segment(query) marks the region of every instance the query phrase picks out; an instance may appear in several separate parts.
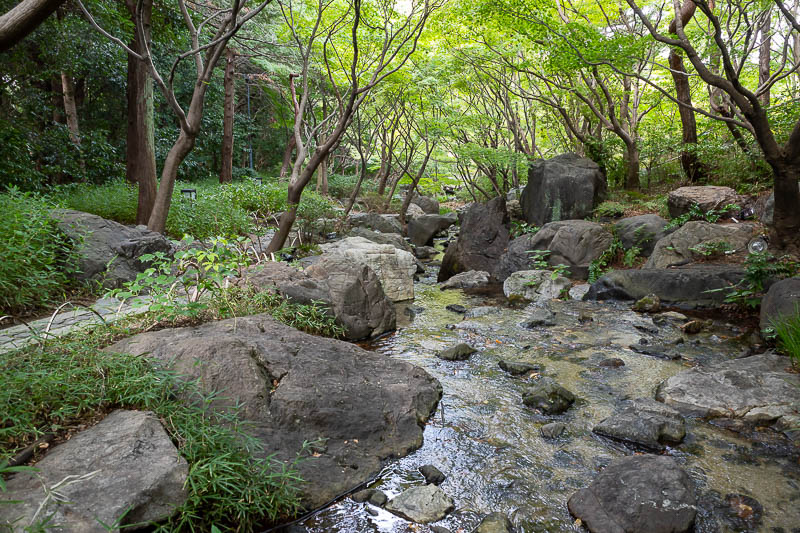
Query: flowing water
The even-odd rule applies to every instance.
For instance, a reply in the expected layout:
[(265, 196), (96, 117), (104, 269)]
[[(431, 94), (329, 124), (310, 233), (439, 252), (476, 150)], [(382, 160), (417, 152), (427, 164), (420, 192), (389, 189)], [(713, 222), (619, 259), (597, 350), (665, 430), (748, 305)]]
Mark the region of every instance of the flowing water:
[[(621, 400), (653, 396), (658, 383), (696, 362), (708, 363), (736, 356), (744, 350), (737, 327), (718, 321), (708, 330), (675, 347), (683, 359), (674, 362), (635, 353), (626, 348), (644, 338), (651, 343), (673, 342), (682, 335), (674, 321), (655, 324), (649, 316), (632, 312), (629, 306), (586, 302), (553, 302), (557, 325), (529, 330), (520, 326), (529, 310), (510, 307), (503, 298), (465, 295), (461, 290), (439, 291), (433, 268), (425, 277), (416, 284), (416, 298), (409, 309), (398, 309), (398, 332), (366, 347), (422, 367), (441, 382), (444, 393), (439, 409), (425, 427), (423, 448), (389, 464), (369, 487), (381, 489), (391, 497), (407, 488), (425, 483), (417, 467), (432, 463), (448, 476), (441, 487), (455, 501), (456, 511), (437, 524), (453, 531), (470, 532), (488, 512), (504, 511), (520, 532), (555, 532), (584, 531), (567, 512), (567, 499), (577, 490), (588, 485), (599, 470), (616, 458), (636, 451), (594, 435), (590, 429), (611, 413)], [(754, 440), (703, 421), (687, 419), (687, 437), (681, 445), (667, 450), (686, 469), (698, 487), (699, 509), (695, 530), (699, 533), (745, 531), (800, 532), (800, 469), (797, 452), (767, 431)], [(429, 532), (429, 526), (412, 524), (381, 509), (345, 499), (290, 528), (293, 532)], [(541, 374), (551, 377), (580, 398), (563, 416), (543, 417), (521, 403), (521, 390), (537, 376), (512, 377), (498, 367), (500, 359), (541, 364)], [(742, 521), (724, 500), (729, 493), (753, 497), (764, 507), (759, 526), (753, 526), (754, 517)], [(480, 350), (465, 362), (450, 362), (437, 359), (435, 352), (465, 341)], [(552, 441), (541, 437), (540, 426), (555, 420), (567, 423), (566, 433)], [(448, 304), (460, 304), (470, 309), (489, 305), (484, 315), (472, 319), (445, 309)], [(597, 363), (612, 356), (625, 362), (621, 368), (601, 368)]]

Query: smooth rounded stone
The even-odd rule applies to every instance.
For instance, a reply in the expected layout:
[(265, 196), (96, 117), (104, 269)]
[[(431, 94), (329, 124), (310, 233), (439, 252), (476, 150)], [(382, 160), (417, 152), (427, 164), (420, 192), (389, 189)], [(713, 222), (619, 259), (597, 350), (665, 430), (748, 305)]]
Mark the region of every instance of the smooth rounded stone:
[(740, 201), (736, 191), (728, 187), (720, 186), (684, 186), (672, 191), (668, 195), (667, 204), (670, 216), (675, 218), (690, 211), (692, 207), (696, 205), (704, 214), (711, 210), (719, 210), (729, 204), (736, 204)]
[(616, 222), (614, 226), (616, 233), (626, 250), (637, 246), (641, 250), (640, 255), (646, 257), (650, 256), (657, 242), (672, 231), (665, 229), (668, 223), (664, 218), (654, 214), (645, 214), (637, 216), (625, 218)]
[(539, 250), (546, 250), (550, 252), (546, 259), (549, 266), (554, 267), (563, 263), (568, 269), (568, 277), (575, 279), (587, 279), (590, 264), (599, 257), (611, 244), (614, 237), (599, 224), (584, 220), (564, 220), (557, 222), (551, 222), (543, 226), (537, 233), (520, 236), (512, 241), (494, 269), (495, 278), (503, 281), (515, 272), (534, 269), (532, 251)]
[(707, 367), (697, 367), (678, 373), (661, 383), (656, 392), (656, 399), (685, 413), (704, 417), (741, 419), (749, 423), (763, 426), (773, 424), (781, 431), (789, 430), (796, 417), (796, 406), (800, 401), (800, 374), (786, 372), (792, 362), (786, 357), (768, 352), (762, 354), (726, 361)]
[[(100, 521), (121, 526), (162, 520), (171, 516), (187, 497), (185, 485), (188, 473), (188, 463), (178, 452), (156, 415), (151, 412), (116, 410), (96, 425), (78, 433), (69, 440), (52, 448), (36, 463), (37, 473), (21, 472), (8, 479), (6, 492), (2, 493), (2, 500), (16, 500), (22, 503), (0, 505), (0, 530), (5, 523), (29, 524), (38, 511), (38, 519), (50, 518), (50, 525), (58, 524), (63, 531), (88, 532), (106, 532)], [(62, 487), (59, 491), (66, 503), (60, 504), (51, 499), (39, 510), (46, 497), (43, 486), (52, 487), (70, 476), (82, 476), (93, 474), (86, 479)]]
[(554, 221), (585, 218), (591, 216), (593, 210), (605, 197), (607, 187), (604, 175), (597, 164), (591, 160), (573, 153), (568, 153), (546, 160), (538, 160), (530, 165), (528, 171), (528, 181), (521, 195), (520, 202), (525, 219), (529, 223), (539, 226)]
[(774, 324), (795, 316), (800, 315), (800, 277), (796, 277), (778, 281), (771, 285), (767, 293), (761, 301), (760, 320), (760, 328), (763, 330), (774, 326)]
[(575, 396), (569, 391), (550, 378), (546, 377), (541, 377), (538, 381), (523, 391), (523, 401), (524, 405), (537, 409), (548, 415), (555, 415), (560, 414), (567, 410), (575, 401)]
[(522, 327), (529, 329), (545, 326), (552, 326), (556, 324), (555, 313), (548, 308), (540, 307), (532, 310), (525, 321), (522, 323)]
[(503, 283), (503, 292), (510, 301), (523, 301), (540, 302), (558, 298), (563, 292), (571, 286), (570, 280), (560, 275), (554, 276), (554, 272), (547, 270), (525, 270), (512, 273)]
[(633, 311), (644, 313), (655, 313), (659, 311), (661, 307), (660, 298), (655, 294), (651, 293), (636, 301), (632, 307)]
[(434, 198), (429, 196), (425, 196), (417, 194), (411, 199), (411, 204), (417, 206), (426, 214), (439, 214), (440, 210), (439, 202)]
[(744, 279), (745, 274), (744, 269), (739, 266), (717, 265), (699, 265), (690, 267), (669, 269), (661, 268), (652, 268), (617, 270), (605, 274), (594, 283), (584, 299), (589, 300), (637, 300), (651, 294), (657, 295), (662, 303), (691, 308), (716, 307), (723, 304), (729, 288)]
[(376, 489), (365, 489), (352, 494), (350, 498), (354, 501), (361, 503), (367, 502), (373, 505), (380, 507), (384, 506), (389, 499), (383, 491)]
[(492, 306), (479, 306), (470, 309), (466, 312), (465, 317), (466, 319), (478, 318), (489, 315), (501, 313), (499, 308)]
[(439, 469), (432, 465), (424, 465), (419, 468), (420, 473), (424, 476), (426, 483), (430, 484), (439, 485), (444, 481), (446, 477)]
[(749, 242), (758, 230), (758, 225), (751, 223), (727, 224), (715, 224), (704, 221), (690, 221), (672, 233), (664, 237), (657, 242), (652, 253), (643, 268), (648, 269), (668, 268), (672, 266), (678, 266), (690, 263), (702, 257), (692, 250), (700, 245), (724, 242), (733, 250), (740, 251), (746, 249)]
[(561, 422), (555, 422), (543, 425), (540, 429), (542, 436), (549, 439), (555, 439), (562, 435), (566, 429), (566, 425)]
[(239, 406), (237, 413), (246, 424), (246, 431), (265, 444), (265, 448), (276, 455), (274, 460), (293, 464), (304, 443), (326, 438), (325, 448), (297, 463), (296, 468), (305, 482), (300, 488), (303, 507), (314, 509), (372, 479), (384, 466), (387, 458), (404, 456), (422, 446), (424, 422), (434, 413), (442, 392), (441, 384), (421, 368), (359, 347), (350, 343), (306, 334), (278, 322), (266, 313), (212, 322), (194, 327), (176, 328), (144, 333), (125, 339), (105, 350), (110, 352), (144, 356), (155, 365), (197, 382), (204, 393), (217, 392), (209, 406), (212, 410), (227, 411)]
[(354, 227), (348, 234), (349, 237), (361, 237), (378, 244), (389, 245), (402, 250), (413, 253), (413, 248), (400, 234), (394, 233), (384, 233), (372, 230), (362, 227)]
[(435, 485), (428, 484), (423, 486), (415, 487), (408, 489), (386, 503), (385, 509), (407, 520), (418, 523), (428, 523), (440, 520), (455, 509), (454, 501)]
[(431, 532), (434, 533), (452, 533), (450, 529), (447, 528), (442, 526), (437, 526), (435, 525), (430, 527)]
[(476, 349), (464, 343), (461, 343), (436, 354), (438, 358), (448, 361), (463, 361), (469, 358), (473, 354), (477, 352)]
[(637, 455), (618, 459), (596, 476), (589, 487), (577, 491), (568, 501), (568, 508), (571, 514), (581, 520), (591, 533), (686, 533), (692, 530), (696, 514), (694, 487), (689, 475), (669, 456)]
[(370, 267), (380, 281), (385, 294), (394, 302), (414, 299), (414, 282), (413, 277), (417, 270), (417, 265), (413, 254), (396, 248), (391, 245), (384, 245), (375, 243), (360, 237), (349, 237), (339, 241), (319, 245), (325, 254), (345, 256), (348, 260), (364, 264)]
[(509, 232), (507, 226), (508, 219), (504, 197), (497, 197), (485, 204), (473, 203), (462, 215), (460, 232), (456, 241), (448, 246), (441, 265), (437, 281), (442, 282), (459, 273), (474, 270), (486, 271), (494, 275), (501, 255), (505, 252), (509, 242)]
[(161, 252), (171, 257), (173, 248), (169, 240), (163, 235), (140, 226), (130, 227), (92, 214), (66, 209), (55, 209), (50, 212), (50, 216), (56, 221), (58, 229), (76, 244), (76, 253), (73, 260), (76, 272), (70, 274), (79, 281), (98, 281), (106, 288), (120, 287), (124, 283), (136, 279), (137, 275), (150, 266), (138, 259), (143, 255)]
[(484, 518), (473, 532), (474, 533), (514, 533), (514, 529), (512, 523), (504, 513), (495, 512), (488, 515)]
[(532, 372), (538, 372), (542, 369), (541, 365), (523, 362), (519, 362), (503, 360), (499, 360), (499, 365), (502, 370), (514, 376), (518, 376), (528, 374)]
[(411, 242), (416, 246), (423, 246), (430, 245), (436, 235), (450, 227), (458, 221), (457, 213), (449, 213), (442, 215), (437, 214), (425, 214), (413, 217), (408, 221), (407, 230), (408, 236)]
[(596, 425), (592, 431), (596, 434), (617, 440), (623, 441), (654, 450), (663, 450), (666, 444), (679, 444), (685, 436), (685, 421), (678, 411), (663, 404), (647, 398), (643, 398), (624, 402), (616, 412)]
[(467, 308), (462, 305), (458, 304), (450, 304), (445, 307), (446, 310), (457, 313), (461, 314), (465, 314), (467, 312)]
[(489, 284), (490, 276), (488, 272), (484, 271), (479, 271), (472, 270), (460, 273), (453, 276), (441, 284), (440, 290), (455, 289), (470, 289), (483, 287)]
[(348, 221), (351, 226), (361, 227), (365, 227), (372, 230), (384, 233), (393, 233), (402, 234), (402, 228), (397, 215), (393, 214), (385, 215), (374, 213), (358, 213), (356, 214), (351, 214)]
[(586, 295), (589, 291), (592, 285), (584, 283), (576, 285), (569, 289), (568, 293), (571, 300), (575, 300), (582, 301)]
[(371, 507), (367, 507), (365, 511), (370, 515), (376, 517), (380, 515), (380, 512), (377, 510)]
[(416, 257), (423, 260), (428, 259), (436, 255), (438, 252), (435, 247), (429, 246), (419, 246), (414, 248), (414, 253)]
[(608, 358), (599, 362), (597, 366), (608, 368), (618, 368), (626, 365), (623, 360), (619, 358)]

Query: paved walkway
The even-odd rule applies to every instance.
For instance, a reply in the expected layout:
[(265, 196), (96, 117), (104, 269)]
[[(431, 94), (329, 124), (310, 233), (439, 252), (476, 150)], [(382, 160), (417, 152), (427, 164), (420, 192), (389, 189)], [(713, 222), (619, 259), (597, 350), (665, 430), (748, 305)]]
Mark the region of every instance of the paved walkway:
[(90, 309), (81, 306), (73, 307), (68, 305), (61, 309), (55, 317), (51, 315), (45, 318), (0, 330), (0, 354), (16, 349), (47, 339), (62, 336), (87, 326), (102, 323), (110, 323), (126, 316), (143, 313), (147, 310), (147, 306), (138, 307), (134, 308), (127, 304), (120, 305), (120, 301), (113, 298), (105, 298), (97, 301)]

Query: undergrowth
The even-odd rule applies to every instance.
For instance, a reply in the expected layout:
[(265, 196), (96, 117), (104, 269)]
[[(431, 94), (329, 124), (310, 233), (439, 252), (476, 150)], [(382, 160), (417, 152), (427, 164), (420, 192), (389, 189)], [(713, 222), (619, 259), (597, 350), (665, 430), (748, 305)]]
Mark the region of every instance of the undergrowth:
[(800, 312), (796, 309), (793, 315), (773, 322), (771, 326), (775, 336), (778, 350), (787, 355), (791, 358), (795, 366), (800, 367)]

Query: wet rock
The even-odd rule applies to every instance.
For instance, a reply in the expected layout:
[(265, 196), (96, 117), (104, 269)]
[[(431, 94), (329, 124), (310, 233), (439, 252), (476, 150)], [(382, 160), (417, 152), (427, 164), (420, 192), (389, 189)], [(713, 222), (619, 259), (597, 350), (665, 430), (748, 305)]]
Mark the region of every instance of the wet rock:
[(550, 378), (542, 377), (534, 384), (523, 391), (523, 403), (527, 406), (537, 409), (548, 415), (553, 415), (560, 414), (567, 410), (575, 401), (575, 396), (569, 391)]
[(388, 502), (385, 507), (390, 512), (410, 521), (423, 524), (440, 520), (455, 509), (453, 500), (449, 497), (438, 487), (434, 485), (425, 485), (423, 486), (410, 488)]
[(582, 324), (585, 323), (593, 322), (594, 318), (591, 311), (587, 310), (581, 309), (578, 314), (578, 322)]
[(424, 260), (430, 258), (434, 256), (438, 253), (434, 247), (430, 246), (420, 246), (414, 248), (414, 252), (417, 258)]
[(537, 302), (550, 300), (560, 297), (563, 292), (571, 286), (571, 282), (566, 277), (558, 276), (548, 270), (527, 270), (514, 272), (503, 282), (503, 292), (510, 301), (528, 301)]
[(619, 358), (609, 358), (601, 361), (597, 364), (601, 367), (612, 368), (618, 368), (626, 365), (623, 360)]
[(248, 422), (247, 431), (264, 443), (266, 449), (277, 454), (276, 460), (293, 462), (305, 442), (327, 438), (325, 453), (299, 461), (297, 468), (305, 482), (301, 488), (304, 506), (313, 509), (368, 481), (382, 469), (386, 458), (403, 456), (420, 447), (423, 440), (422, 428), (435, 409), (442, 392), (440, 384), (422, 369), (348, 343), (305, 334), (278, 322), (268, 315), (263, 314), (213, 322), (194, 327), (177, 328), (139, 334), (111, 346), (106, 350), (141, 356), (190, 380), (197, 380), (203, 392), (222, 391), (209, 405), (214, 410), (228, 410), (240, 404), (239, 416)]
[(360, 213), (350, 215), (348, 220), (351, 226), (360, 227), (365, 227), (372, 230), (384, 233), (393, 233), (402, 234), (402, 228), (397, 215), (393, 214), (385, 215), (374, 213)]
[(680, 354), (672, 351), (670, 348), (662, 344), (649, 344), (640, 342), (637, 344), (630, 345), (629, 348), (633, 351), (640, 354), (667, 360), (676, 360), (681, 358)]
[(63, 531), (107, 532), (98, 520), (117, 525), (110, 531), (118, 531), (125, 525), (168, 519), (187, 497), (184, 486), (188, 472), (187, 462), (180, 455), (156, 416), (150, 412), (118, 410), (113, 412), (97, 425), (78, 433), (69, 440), (54, 447), (36, 465), (39, 474), (21, 472), (8, 479), (6, 492), (1, 493), (3, 500), (17, 500), (22, 503), (0, 505), (0, 530), (6, 523), (29, 524), (46, 498), (42, 484), (52, 487), (69, 476), (79, 477), (94, 473), (86, 479), (62, 487), (59, 491), (66, 503), (60, 505), (51, 499), (39, 512), (38, 519), (50, 518), (50, 525), (59, 524)]
[(367, 507), (365, 511), (370, 515), (375, 517), (379, 516), (380, 512), (377, 510), (371, 507)]
[(459, 273), (471, 270), (480, 270), (494, 274), (499, 258), (505, 251), (509, 242), (509, 233), (506, 224), (508, 220), (504, 197), (498, 197), (485, 204), (472, 203), (463, 215), (459, 236), (455, 243), (448, 246), (438, 276), (438, 281), (442, 282)]
[(423, 246), (431, 244), (434, 236), (439, 233), (445, 230), (457, 222), (457, 215), (454, 213), (449, 213), (445, 215), (441, 215), (437, 214), (427, 214), (414, 217), (409, 220), (407, 228), (408, 236), (412, 243), (416, 246)]
[(563, 263), (568, 269), (570, 278), (587, 279), (590, 263), (596, 259), (608, 248), (612, 241), (612, 235), (599, 224), (584, 220), (566, 220), (558, 222), (552, 222), (545, 225), (535, 234), (524, 235), (513, 240), (495, 268), (495, 277), (503, 281), (516, 271), (535, 269), (531, 252), (535, 250), (546, 250), (550, 252), (546, 259), (547, 263), (553, 267)]
[(657, 242), (671, 231), (665, 229), (668, 222), (660, 216), (653, 214), (646, 214), (622, 219), (614, 225), (617, 234), (625, 249), (630, 249), (634, 247), (639, 247), (641, 251), (640, 255), (646, 257), (650, 256)]
[(451, 305), (447, 305), (445, 309), (449, 311), (461, 314), (465, 314), (467, 312), (467, 308), (462, 305), (458, 304), (449, 304)]
[(485, 286), (489, 284), (489, 273), (485, 271), (479, 271), (472, 270), (460, 273), (453, 276), (441, 284), (440, 290), (455, 289), (471, 289)]
[(710, 507), (717, 526), (722, 525), (725, 529), (739, 533), (754, 533), (759, 532), (764, 510), (760, 502), (749, 496), (741, 494), (728, 494), (722, 499), (719, 494), (714, 492), (703, 496), (700, 503), (704, 507)]
[(464, 317), (469, 319), (482, 317), (487, 315), (500, 313), (500, 311), (497, 307), (489, 306), (479, 306), (468, 310)]
[(360, 237), (351, 237), (332, 243), (322, 244), (321, 247), (325, 254), (344, 256), (348, 260), (367, 265), (374, 271), (381, 284), (386, 295), (393, 301), (401, 301), (413, 299), (414, 293), (413, 276), (417, 270), (415, 259), (411, 253), (398, 249), (393, 246), (377, 244)]
[(380, 507), (384, 506), (389, 499), (383, 491), (376, 489), (365, 489), (352, 494), (351, 499), (359, 503), (367, 502), (373, 505)]
[(615, 461), (598, 475), (590, 486), (575, 493), (568, 501), (568, 507), (571, 514), (582, 521), (591, 533), (685, 533), (691, 531), (696, 514), (693, 482), (672, 458), (664, 456), (641, 455), (621, 458)]
[(633, 310), (637, 312), (648, 313), (657, 313), (660, 309), (661, 305), (659, 297), (655, 294), (649, 294), (638, 300), (635, 303), (632, 307)]
[(552, 311), (544, 307), (540, 307), (532, 310), (526, 320), (522, 323), (522, 327), (529, 329), (546, 326), (552, 326), (556, 324), (555, 315)]
[(587, 284), (578, 284), (569, 289), (569, 296), (571, 300), (576, 300), (580, 301), (584, 299), (585, 295), (590, 291), (591, 285)]
[(504, 360), (500, 360), (499, 365), (502, 370), (514, 376), (518, 376), (541, 371), (541, 365), (523, 362), (517, 362)]
[(413, 250), (410, 244), (398, 233), (384, 233), (361, 227), (355, 227), (348, 234), (349, 237), (361, 237), (378, 244), (389, 245), (408, 252), (412, 252)]
[(138, 259), (143, 255), (161, 252), (168, 255), (172, 254), (172, 246), (167, 238), (159, 233), (147, 230), (144, 226), (130, 227), (87, 213), (64, 209), (51, 210), (51, 216), (57, 223), (58, 229), (76, 244), (76, 255), (74, 267), (78, 268), (74, 276), (79, 281), (98, 281), (106, 288), (120, 287), (125, 282), (133, 280), (149, 266)]
[(566, 424), (559, 422), (555, 422), (546, 424), (541, 427), (541, 433), (544, 438), (555, 439), (562, 435), (566, 428)]
[(416, 205), (420, 207), (424, 213), (429, 214), (434, 214), (439, 215), (440, 209), (439, 202), (434, 198), (417, 194), (411, 199), (411, 204)]
[(469, 358), (473, 354), (478, 351), (464, 342), (447, 349), (436, 354), (438, 358), (448, 361), (463, 361)]
[(744, 277), (744, 270), (738, 266), (716, 265), (699, 265), (690, 267), (671, 269), (653, 268), (618, 270), (605, 274), (593, 284), (585, 299), (590, 300), (637, 300), (651, 294), (657, 295), (662, 303), (692, 308), (705, 307), (715, 307), (724, 303), (725, 296), (730, 286), (740, 282)]
[(452, 533), (451, 530), (442, 526), (431, 526), (431, 529), (430, 527), (432, 533)]
[(739, 198), (735, 191), (729, 187), (717, 186), (685, 186), (677, 189), (669, 193), (667, 203), (670, 216), (674, 218), (689, 212), (695, 204), (702, 212), (706, 213), (711, 210), (719, 210), (728, 204), (738, 204)]
[(748, 243), (757, 230), (757, 225), (750, 223), (730, 224), (726, 225), (709, 223), (704, 221), (690, 221), (674, 232), (666, 236), (657, 242), (651, 255), (643, 268), (649, 269), (664, 268), (686, 264), (703, 257), (692, 250), (698, 246), (719, 243), (726, 243), (729, 249), (738, 251), (746, 249)]
[(760, 321), (760, 328), (763, 330), (773, 326), (774, 323), (796, 316), (800, 313), (800, 277), (795, 277), (782, 280), (776, 282), (771, 286), (761, 302)]
[(512, 523), (505, 514), (497, 512), (487, 515), (473, 532), (474, 533), (513, 533), (514, 529)]
[(682, 325), (680, 328), (684, 333), (689, 334), (697, 334), (704, 330), (712, 325), (712, 320), (692, 320)]
[(526, 222), (539, 226), (554, 221), (580, 219), (591, 216), (593, 209), (604, 199), (606, 192), (606, 183), (602, 172), (597, 164), (589, 159), (570, 153), (546, 160), (540, 160), (533, 163), (528, 169), (528, 181), (522, 193), (520, 201)]
[(782, 419), (793, 420), (798, 414), (797, 406), (800, 402), (800, 375), (785, 371), (791, 364), (788, 358), (770, 352), (743, 358), (726, 361), (706, 368), (696, 367), (672, 376), (659, 385), (656, 395), (657, 399), (683, 412), (704, 417), (716, 417), (739, 418), (751, 424), (764, 425), (775, 424), (783, 431)]
[(446, 477), (439, 469), (432, 465), (424, 465), (419, 468), (420, 473), (422, 474), (425, 479), (426, 483), (430, 484), (439, 485), (444, 481)]
[(663, 450), (665, 444), (679, 444), (685, 436), (685, 424), (682, 416), (675, 410), (665, 405), (650, 399), (644, 398), (626, 402), (613, 414), (596, 425), (592, 431), (596, 434), (617, 440), (623, 441), (654, 450)]

